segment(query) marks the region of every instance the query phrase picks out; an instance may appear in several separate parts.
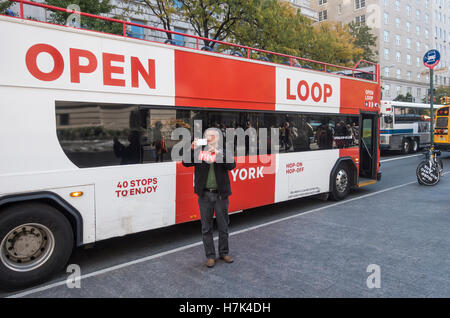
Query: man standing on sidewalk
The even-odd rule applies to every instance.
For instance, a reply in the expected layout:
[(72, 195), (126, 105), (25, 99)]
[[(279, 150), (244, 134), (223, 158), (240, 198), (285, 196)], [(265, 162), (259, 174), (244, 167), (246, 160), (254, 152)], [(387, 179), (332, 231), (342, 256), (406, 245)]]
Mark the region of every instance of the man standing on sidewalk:
[[(183, 165), (187, 167), (195, 166), (194, 179), (195, 177), (194, 190), (198, 197), (198, 202), (201, 214), (202, 236), (207, 261), (205, 266), (212, 267), (215, 265), (215, 260), (216, 256), (213, 238), (213, 222), (215, 213), (219, 235), (219, 242), (218, 246), (220, 258), (227, 263), (232, 263), (233, 261), (229, 254), (228, 238), (229, 234), (228, 229), (229, 221), (228, 208), (229, 202), (228, 198), (231, 194), (229, 171), (236, 167), (233, 156), (225, 154), (223, 148), (219, 147), (219, 143), (220, 133), (216, 130), (210, 129), (205, 132), (207, 143), (205, 150), (199, 152), (197, 160), (194, 160), (194, 149), (200, 147), (195, 139), (191, 146), (191, 162), (187, 162), (183, 161)], [(226, 162), (227, 160), (232, 162)]]

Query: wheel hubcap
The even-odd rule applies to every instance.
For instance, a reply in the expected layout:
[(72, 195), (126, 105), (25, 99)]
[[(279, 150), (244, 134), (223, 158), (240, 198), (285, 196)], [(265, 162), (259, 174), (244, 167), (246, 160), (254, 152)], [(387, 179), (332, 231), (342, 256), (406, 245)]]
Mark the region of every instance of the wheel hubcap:
[(33, 270), (39, 267), (46, 262), (53, 253), (55, 242), (52, 232), (46, 227), (40, 224), (36, 224), (25, 224), (15, 228), (6, 235), (1, 242), (0, 251), (0, 259), (3, 264), (11, 270), (24, 272)]
[(338, 174), (337, 172), (336, 183), (336, 188), (338, 192), (342, 193), (346, 191), (348, 184), (348, 176), (346, 171), (344, 170), (339, 170)]

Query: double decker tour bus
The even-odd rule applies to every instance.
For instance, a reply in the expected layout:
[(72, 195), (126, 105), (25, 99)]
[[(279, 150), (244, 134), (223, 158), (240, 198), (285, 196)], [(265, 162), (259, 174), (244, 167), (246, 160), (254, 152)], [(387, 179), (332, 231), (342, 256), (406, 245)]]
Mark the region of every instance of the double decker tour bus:
[(380, 140), (380, 150), (399, 150), (404, 154), (417, 152), (422, 148), (430, 145), (430, 104), (416, 103), (396, 101), (381, 101)]
[[(163, 35), (169, 31), (117, 20), (80, 13), (84, 16), (106, 20), (123, 25), (123, 34), (116, 35), (24, 19), (23, 7), (30, 6), (65, 12), (73, 11), (27, 1), (20, 1), (20, 17), (0, 16), (0, 40), (5, 44), (0, 52), (0, 134), (2, 150), (0, 158), (0, 286), (20, 287), (44, 280), (63, 268), (75, 247), (110, 238), (200, 219), (193, 187), (193, 168), (187, 168), (171, 156), (171, 150), (177, 143), (171, 132), (180, 127), (193, 131), (198, 119), (204, 128), (270, 128), (280, 132), (278, 151), (256, 156), (258, 160), (237, 160), (237, 167), (230, 172), (232, 193), (229, 210), (233, 212), (317, 194), (329, 194), (336, 200), (345, 198), (350, 189), (373, 183), (379, 178), (379, 127), (380, 75), (378, 64), (360, 62), (353, 69), (228, 43), (210, 40), (224, 49), (220, 52), (200, 49), (199, 42), (207, 39), (184, 34), (185, 46), (129, 37), (127, 29), (132, 26)], [(358, 65), (372, 65), (372, 72), (359, 70)]]

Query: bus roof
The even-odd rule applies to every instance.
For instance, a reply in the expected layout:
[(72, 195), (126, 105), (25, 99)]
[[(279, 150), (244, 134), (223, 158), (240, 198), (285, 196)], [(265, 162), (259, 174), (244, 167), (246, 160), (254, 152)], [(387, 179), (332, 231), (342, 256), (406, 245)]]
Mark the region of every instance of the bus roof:
[[(382, 110), (383, 109), (385, 109), (387, 107), (391, 107), (400, 106), (404, 107), (421, 108), (429, 108), (430, 106), (430, 104), (420, 103), (416, 103), (397, 101), (381, 101)], [(444, 105), (436, 105), (435, 103), (434, 108), (438, 108)]]

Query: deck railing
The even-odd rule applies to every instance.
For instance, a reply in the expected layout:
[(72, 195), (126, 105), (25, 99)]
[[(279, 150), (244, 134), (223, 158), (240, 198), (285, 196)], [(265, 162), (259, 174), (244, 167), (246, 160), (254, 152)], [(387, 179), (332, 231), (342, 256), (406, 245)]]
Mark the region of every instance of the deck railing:
[[(274, 63), (287, 65), (293, 67), (305, 68), (321, 72), (332, 73), (340, 75), (366, 79), (380, 83), (380, 69), (378, 64), (369, 61), (361, 60), (352, 68), (294, 56), (245, 46), (183, 33), (131, 22), (77, 11), (53, 6), (42, 3), (38, 3), (25, 0), (8, 0), (19, 3), (19, 19), (29, 20), (24, 15), (24, 7), (25, 5), (43, 8), (43, 9), (68, 13), (111, 22), (121, 24), (122, 28), (122, 33), (117, 36), (128, 37), (134, 37), (128, 32), (127, 27), (137, 27), (161, 33), (181, 36), (192, 41), (182, 43), (187, 44), (193, 49), (210, 51), (219, 54), (225, 54), (238, 56), (249, 59), (255, 59)], [(163, 42), (169, 45), (179, 45), (180, 40), (170, 40), (160, 36), (161, 41), (153, 41), (142, 39), (143, 41), (158, 42)], [(201, 41), (208, 43), (213, 43), (219, 47), (221, 52), (214, 51), (210, 46), (201, 46)], [(82, 26), (65, 26), (72, 28), (82, 28)], [(365, 64), (365, 69), (357, 68)], [(159, 39), (156, 35), (154, 38)], [(367, 70), (372, 68), (373, 71)], [(40, 21), (44, 23), (50, 22)], [(100, 32), (95, 30), (90, 31)]]

